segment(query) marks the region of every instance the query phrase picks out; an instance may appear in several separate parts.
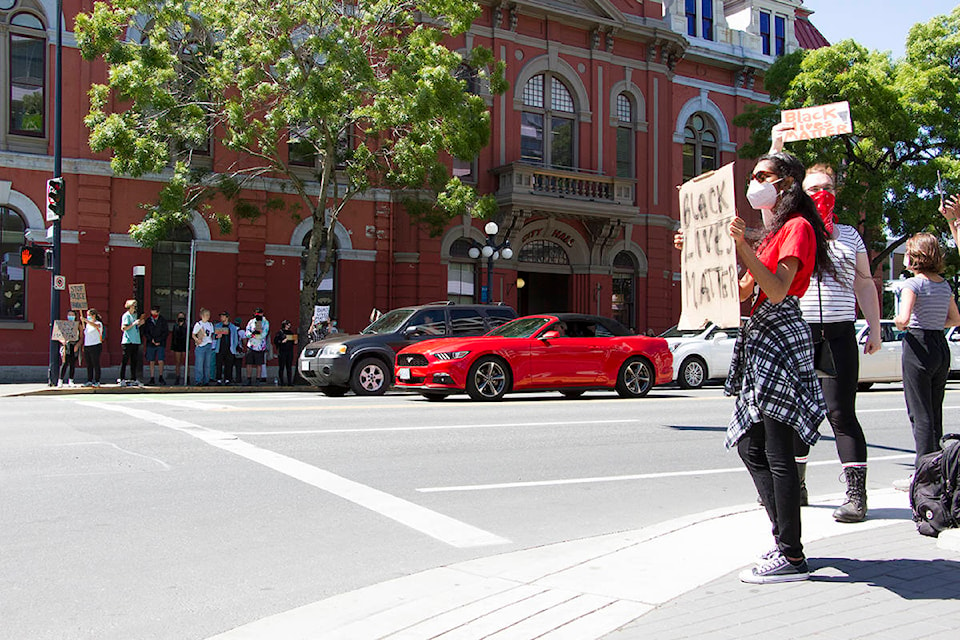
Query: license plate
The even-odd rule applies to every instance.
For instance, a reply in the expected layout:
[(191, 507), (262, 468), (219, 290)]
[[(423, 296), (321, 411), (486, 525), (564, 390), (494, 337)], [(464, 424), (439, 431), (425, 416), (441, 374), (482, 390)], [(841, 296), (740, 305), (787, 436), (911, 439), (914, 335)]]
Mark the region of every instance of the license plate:
[(411, 376), (409, 368), (401, 368), (397, 370), (397, 378), (401, 380), (409, 380)]
[(301, 371), (309, 371), (310, 369), (310, 365), (309, 361), (305, 360), (300, 362), (300, 367)]

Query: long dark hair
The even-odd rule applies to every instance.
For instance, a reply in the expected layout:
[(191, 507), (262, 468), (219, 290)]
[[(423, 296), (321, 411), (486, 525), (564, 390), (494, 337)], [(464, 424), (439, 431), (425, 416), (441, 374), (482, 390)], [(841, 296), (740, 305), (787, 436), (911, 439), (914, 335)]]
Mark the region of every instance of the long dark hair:
[(799, 159), (787, 152), (762, 155), (758, 161), (768, 161), (774, 165), (776, 174), (781, 178), (792, 178), (791, 186), (781, 188), (779, 197), (773, 211), (774, 219), (772, 226), (768, 230), (761, 243), (781, 230), (785, 223), (797, 213), (810, 223), (814, 230), (816, 241), (816, 258), (814, 270), (817, 275), (827, 273), (835, 275), (836, 271), (828, 250), (829, 235), (814, 202), (801, 186), (806, 174), (806, 169)]

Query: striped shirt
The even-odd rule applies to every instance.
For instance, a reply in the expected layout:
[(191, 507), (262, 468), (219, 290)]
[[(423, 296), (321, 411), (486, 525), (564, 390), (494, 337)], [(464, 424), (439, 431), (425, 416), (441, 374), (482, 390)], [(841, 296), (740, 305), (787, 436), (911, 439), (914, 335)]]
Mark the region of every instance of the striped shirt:
[[(837, 238), (828, 242), (828, 248), (837, 276), (823, 272), (819, 285), (819, 290), (822, 297), (823, 323), (856, 321), (856, 299), (854, 286), (857, 254), (861, 253), (866, 254), (866, 247), (860, 235), (854, 227), (848, 225), (836, 224), (839, 234)], [(809, 323), (820, 323), (820, 301), (818, 297), (818, 282), (815, 275), (811, 280), (810, 287), (801, 299), (800, 304), (804, 319)]]
[(950, 304), (953, 294), (950, 285), (944, 280), (934, 282), (926, 278), (916, 276), (904, 282), (903, 289), (912, 291), (916, 297), (907, 328), (913, 329), (934, 330), (942, 331), (948, 315)]

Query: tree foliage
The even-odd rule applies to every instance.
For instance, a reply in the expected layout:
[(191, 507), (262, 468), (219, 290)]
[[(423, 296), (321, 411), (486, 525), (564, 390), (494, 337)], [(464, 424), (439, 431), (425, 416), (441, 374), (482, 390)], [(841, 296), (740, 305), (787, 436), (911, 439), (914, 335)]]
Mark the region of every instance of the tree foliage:
[[(252, 188), (294, 195), (301, 211), (313, 218), (313, 231), (307, 252), (300, 317), (302, 326), (309, 321), (319, 283), (334, 259), (332, 229), (342, 211), (353, 198), (372, 189), (389, 189), (400, 202), (409, 201), (414, 218), (436, 232), (451, 216), (469, 211), (481, 217), (496, 211), (492, 197), (478, 198), (474, 189), (451, 177), (443, 154), (471, 161), (489, 141), (490, 118), (485, 98), (468, 90), (468, 80), (479, 81), (494, 95), (505, 90), (503, 67), (482, 47), (463, 55), (445, 45), (448, 38), (464, 33), (479, 14), (479, 6), (469, 0), (116, 0), (96, 3), (92, 11), (77, 17), (76, 34), (84, 57), (106, 61), (109, 80), (90, 89), (91, 109), (86, 119), (93, 151), (111, 150), (113, 171), (131, 176), (172, 171), (156, 202), (145, 203), (146, 217), (130, 231), (145, 247), (165, 238), (170, 229), (188, 220), (193, 210), (204, 212), (227, 233), (234, 219), (280, 211), (276, 197), (263, 204), (246, 197)], [(232, 159), (226, 170), (218, 160), (218, 173), (198, 167), (197, 153), (213, 139)], [(310, 170), (292, 163), (288, 147), (300, 158), (314, 161)], [(229, 202), (229, 211), (216, 208)]]
[[(894, 248), (918, 231), (928, 230), (942, 234), (948, 232), (942, 217), (938, 214), (937, 171), (942, 173), (946, 189), (954, 194), (960, 183), (960, 58), (960, 6), (953, 12), (914, 26), (907, 37), (905, 58), (894, 60), (889, 53), (870, 51), (849, 39), (828, 47), (781, 57), (768, 71), (765, 82), (775, 104), (748, 110), (733, 121), (738, 125), (753, 128), (752, 141), (741, 149), (741, 157), (759, 157), (770, 145), (770, 127), (779, 120), (779, 110), (850, 101), (855, 134), (793, 143), (787, 149), (808, 163), (827, 162), (838, 170), (837, 210), (844, 222), (862, 226), (868, 245), (879, 250), (873, 261), (875, 269)], [(885, 231), (898, 238), (884, 249)]]

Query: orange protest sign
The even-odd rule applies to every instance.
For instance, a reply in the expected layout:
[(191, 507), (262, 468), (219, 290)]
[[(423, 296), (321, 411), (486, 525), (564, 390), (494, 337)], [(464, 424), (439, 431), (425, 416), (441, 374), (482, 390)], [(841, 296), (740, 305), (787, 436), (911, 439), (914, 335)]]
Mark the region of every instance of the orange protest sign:
[(791, 142), (853, 133), (853, 125), (849, 103), (847, 101), (806, 108), (781, 111), (781, 122), (794, 125), (793, 130), (784, 131), (784, 142)]

